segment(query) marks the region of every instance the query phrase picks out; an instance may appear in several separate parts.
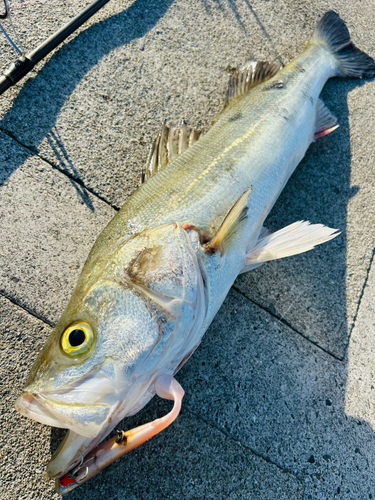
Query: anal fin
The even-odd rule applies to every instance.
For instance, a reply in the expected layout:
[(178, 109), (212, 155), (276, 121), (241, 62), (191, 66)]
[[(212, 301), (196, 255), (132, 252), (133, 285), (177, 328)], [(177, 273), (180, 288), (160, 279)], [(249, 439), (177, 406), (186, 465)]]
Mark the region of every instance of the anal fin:
[(316, 114), (315, 133), (314, 138), (315, 140), (326, 135), (327, 135), (337, 129), (339, 126), (337, 123), (337, 119), (330, 111), (325, 105), (321, 99), (318, 99), (317, 104)]
[(204, 248), (207, 253), (213, 253), (219, 250), (222, 254), (229, 250), (235, 238), (235, 236), (247, 216), (249, 197), (253, 187), (251, 185), (242, 195), (229, 212), (225, 218), (216, 234), (209, 242), (204, 245)]
[(276, 232), (263, 237), (259, 238), (255, 247), (248, 252), (246, 260), (246, 264), (241, 273), (249, 271), (268, 261), (274, 260), (302, 253), (311, 250), (316, 246), (332, 239), (341, 234), (337, 229), (330, 228), (321, 224), (311, 224), (307, 221), (298, 221)]

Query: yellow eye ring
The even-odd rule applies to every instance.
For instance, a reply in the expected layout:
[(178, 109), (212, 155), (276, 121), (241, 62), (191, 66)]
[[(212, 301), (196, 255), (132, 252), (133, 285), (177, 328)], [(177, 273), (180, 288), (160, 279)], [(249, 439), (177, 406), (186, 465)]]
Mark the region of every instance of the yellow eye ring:
[(79, 355), (83, 354), (90, 350), (93, 344), (94, 340), (94, 336), (93, 331), (89, 324), (85, 322), (81, 321), (77, 321), (71, 325), (66, 329), (62, 335), (61, 340), (61, 346), (63, 351), (67, 354), (72, 356)]

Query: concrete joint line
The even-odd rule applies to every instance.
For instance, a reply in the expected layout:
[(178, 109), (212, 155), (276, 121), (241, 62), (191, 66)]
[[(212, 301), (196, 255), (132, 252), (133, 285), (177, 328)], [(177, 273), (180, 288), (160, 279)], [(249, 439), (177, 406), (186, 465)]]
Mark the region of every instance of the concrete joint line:
[(2, 290), (1, 292), (0, 290), (0, 295), (2, 296), (13, 304), (22, 309), (27, 313), (32, 316), (41, 321), (47, 325), (53, 328), (55, 325), (46, 318), (33, 311), (26, 306), (21, 303), (17, 300), (6, 293)]
[(359, 297), (357, 306), (356, 310), (351, 326), (349, 335), (346, 349), (348, 349), (349, 343), (353, 329), (354, 329), (359, 312), (360, 307), (363, 297), (365, 289), (366, 288), (369, 276), (375, 256), (375, 247), (372, 252), (372, 253), (366, 275), (361, 292)]
[(261, 459), (267, 463), (276, 467), (284, 473), (289, 474), (293, 476), (300, 482), (302, 482), (301, 476), (273, 461), (267, 457), (254, 450), (249, 446), (234, 438), (224, 430), (218, 427), (204, 418), (202, 416), (198, 415), (188, 408), (185, 408), (185, 410), (197, 419), (203, 422), (210, 427), (218, 431), (226, 437), (235, 443), (238, 444), (250, 452), (257, 457)]
[(68, 172), (61, 169), (57, 166), (53, 164), (47, 159), (42, 156), (34, 149), (20, 142), (18, 138), (13, 135), (12, 133), (5, 129), (0, 129), (0, 133), (1, 131), (10, 137), (22, 147), (28, 151), (34, 156), (36, 156), (42, 161), (46, 163), (53, 169), (58, 171), (67, 177), (72, 181), (76, 183), (82, 187), (93, 196), (95, 197), (117, 211), (121, 208), (112, 204), (106, 199), (102, 196), (86, 186), (82, 180), (73, 176), (73, 175)]
[(305, 340), (320, 350), (337, 360), (341, 362), (345, 360), (345, 356), (341, 357), (338, 356), (320, 346), (318, 343), (314, 342), (303, 333), (296, 329), (287, 321), (283, 318), (273, 313), (265, 307), (246, 296), (242, 291), (235, 286), (231, 287), (238, 293), (253, 304), (261, 309), (286, 326), (295, 333), (301, 336)]

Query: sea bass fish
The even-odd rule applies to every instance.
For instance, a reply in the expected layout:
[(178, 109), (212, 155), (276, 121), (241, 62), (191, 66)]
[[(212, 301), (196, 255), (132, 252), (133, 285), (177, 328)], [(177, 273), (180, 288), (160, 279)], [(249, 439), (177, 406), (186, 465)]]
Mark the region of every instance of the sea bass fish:
[[(56, 479), (57, 491), (65, 493), (88, 479), (119, 456), (129, 451), (162, 430), (177, 417), (184, 392), (174, 377), (176, 373), (196, 349), (237, 276), (268, 261), (304, 252), (337, 236), (338, 232), (322, 225), (299, 221), (271, 235), (263, 226), (265, 219), (311, 142), (337, 128), (336, 119), (318, 97), (325, 83), (331, 77), (366, 77), (375, 75), (375, 61), (354, 46), (344, 23), (332, 10), (321, 18), (304, 52), (282, 69), (277, 63), (252, 62), (231, 76), (224, 111), (205, 136), (183, 124), (180, 128), (164, 126), (153, 147), (139, 188), (99, 236), (86, 262), (71, 300), (34, 365), (23, 393), (15, 404), (19, 412), (44, 424), (68, 429), (67, 435), (47, 467), (48, 474)], [(126, 432), (98, 446), (123, 418), (136, 413), (155, 395), (174, 400), (173, 410), (165, 417)]]

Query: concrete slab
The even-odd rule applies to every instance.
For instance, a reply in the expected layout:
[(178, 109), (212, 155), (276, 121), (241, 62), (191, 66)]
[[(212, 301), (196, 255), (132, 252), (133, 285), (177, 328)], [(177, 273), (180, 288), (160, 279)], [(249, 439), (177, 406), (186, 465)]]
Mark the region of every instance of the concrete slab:
[[(57, 321), (73, 290), (81, 269), (94, 242), (101, 231), (113, 216), (115, 212), (112, 208), (89, 193), (83, 187), (62, 174), (18, 144), (5, 134), (0, 133), (0, 151), (1, 163), (0, 180), (5, 183), (0, 187), (0, 240), (0, 291), (13, 298), (42, 317), (53, 323)], [(18, 169), (13, 168), (15, 164), (19, 165)]]
[[(291, 3), (278, 1), (271, 4), (260, 1), (195, 0), (187, 3), (181, 0), (138, 0), (131, 2), (112, 1), (86, 25), (44, 65), (39, 65), (35, 74), (0, 102), (1, 128), (9, 131), (20, 141), (115, 206), (120, 206), (135, 189), (151, 143), (164, 119), (185, 120), (207, 130), (221, 110), (229, 71), (249, 59), (275, 59), (286, 62), (299, 53), (310, 36), (319, 17), (330, 8), (337, 10), (346, 21), (358, 46), (374, 56), (375, 49), (370, 20), (375, 18), (371, 2), (336, 1)], [(374, 177), (370, 175), (375, 147), (373, 134), (364, 134), (364, 130), (374, 130), (375, 118), (371, 112), (374, 95), (374, 83), (336, 81), (328, 84), (323, 98), (339, 119), (340, 129), (312, 147), (271, 214), (267, 224), (273, 230), (296, 220), (307, 219), (339, 228), (344, 233), (340, 238), (314, 253), (265, 267), (241, 278), (236, 286), (248, 297), (288, 323), (296, 330), (338, 357), (343, 358), (374, 244)], [(44, 36), (81, 9), (83, 3), (56, 2), (46, 16), (46, 3), (24, 5), (23, 16), (35, 16), (35, 36)], [(26, 25), (22, 16), (18, 25)]]
[(351, 336), (348, 352), (348, 377), (345, 400), (346, 404), (346, 412), (353, 417), (362, 419), (369, 423), (374, 430), (375, 428), (375, 408), (374, 401), (375, 379), (375, 366), (373, 361), (374, 353), (375, 309), (374, 299), (375, 291), (375, 266), (372, 265), (366, 284), (357, 320)]
[[(304, 499), (331, 499), (336, 498), (361, 499), (374, 497), (375, 471), (374, 459), (375, 453), (374, 414), (352, 418), (345, 412), (346, 365), (317, 348), (264, 311), (253, 305), (249, 306), (248, 300), (232, 290), (211, 326), (198, 350), (179, 375), (179, 380), (186, 392), (184, 405), (196, 415), (261, 456), (282, 468), (297, 475), (305, 483)], [(367, 355), (368, 363), (373, 356)]]
[[(340, 130), (313, 145), (272, 211), (266, 225), (273, 230), (300, 219), (326, 223), (343, 231), (343, 236), (309, 254), (270, 264), (238, 279), (235, 286), (243, 296), (233, 292), (209, 331), (201, 347), (179, 376), (187, 392), (184, 411), (177, 432), (161, 436), (103, 473), (99, 483), (90, 483), (74, 498), (153, 498), (181, 496), (240, 498), (243, 490), (246, 498), (275, 498), (285, 489), (285, 498), (374, 498), (374, 445), (371, 394), (373, 356), (370, 342), (374, 328), (371, 318), (372, 273), (359, 307), (374, 249), (374, 181), (372, 159), (374, 155), (374, 82), (337, 81), (329, 82), (322, 97), (339, 120)], [(1, 133), (0, 196), (0, 290), (50, 323), (56, 321), (74, 286), (79, 271), (94, 240), (114, 212), (92, 192), (118, 207), (134, 191), (150, 145), (164, 118), (186, 119), (206, 131), (221, 109), (229, 71), (249, 59), (289, 60), (301, 50), (320, 16), (332, 7), (346, 20), (357, 45), (375, 57), (373, 5), (368, 1), (282, 2), (207, 0), (136, 0), (132, 2), (113, 1), (34, 73), (0, 100), (1, 129), (9, 131), (27, 150)], [(62, 434), (16, 419), (14, 412), (6, 421), (4, 442), (12, 461), (4, 470), (8, 498), (55, 498), (50, 485), (42, 486), (39, 477), (50, 454), (46, 441), (53, 450)], [(22, 2), (26, 31), (41, 38), (59, 28), (62, 20), (79, 11), (85, 2)], [(37, 354), (40, 346), (25, 340), (24, 350), (8, 349), (2, 366), (10, 370)], [(12, 326), (11, 335), (44, 327), (20, 317), (10, 308), (1, 309), (0, 321)], [(31, 435), (30, 450), (22, 448), (19, 456), (10, 450), (17, 442), (12, 432), (19, 428)], [(166, 407), (154, 403), (132, 421), (146, 420)], [(356, 322), (347, 368), (345, 353), (354, 318)], [(202, 453), (188, 447), (196, 434), (204, 444)], [(15, 370), (20, 383), (11, 394), (14, 399), (21, 389), (21, 374)], [(251, 455), (250, 450), (276, 465), (269, 465)], [(182, 475), (198, 478), (180, 486)], [(60, 174), (40, 158), (44, 158), (68, 175)], [(28, 452), (42, 464), (30, 466)], [(304, 488), (294, 479), (283, 470), (299, 477)], [(6, 415), (12, 401), (4, 398)], [(26, 21), (36, 8), (31, 27)], [(1, 61), (8, 59), (0, 44)], [(243, 464), (235, 471), (236, 459)]]
[[(231, 498), (274, 499), (275, 497), (286, 500), (303, 498), (303, 484), (290, 474), (256, 456), (245, 447), (184, 411), (176, 423), (160, 436), (107, 469), (98, 477), (68, 495), (68, 499), (115, 499), (206, 498), (210, 499)], [(0, 422), (1, 433), (0, 450), (1, 463), (0, 476), (0, 489), (2, 498), (12, 499), (54, 499), (61, 498), (53, 491), (53, 482), (45, 482), (43, 473), (46, 465), (51, 456), (51, 448), (56, 447), (62, 433), (31, 421), (17, 414), (14, 409), (14, 402), (22, 388), (28, 371), (49, 332), (47, 326), (7, 300), (0, 296), (0, 329), (2, 333), (0, 348), (0, 374), (3, 385), (2, 392)], [(141, 413), (125, 424), (131, 426), (146, 422), (169, 411), (169, 405), (156, 400)]]

